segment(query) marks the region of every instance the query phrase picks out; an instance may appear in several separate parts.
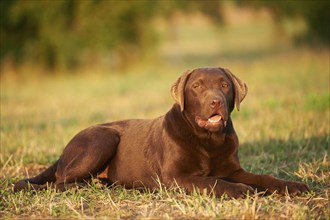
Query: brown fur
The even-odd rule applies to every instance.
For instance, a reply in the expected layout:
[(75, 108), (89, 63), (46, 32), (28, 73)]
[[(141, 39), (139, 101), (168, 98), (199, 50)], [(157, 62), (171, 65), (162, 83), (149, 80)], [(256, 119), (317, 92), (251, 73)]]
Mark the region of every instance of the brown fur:
[(159, 178), (162, 184), (169, 186), (175, 182), (190, 193), (194, 187), (214, 193), (219, 196), (225, 193), (232, 197), (243, 197), (248, 191), (252, 193), (255, 188), (266, 190), (271, 193), (275, 191), (281, 194), (285, 194), (286, 190), (291, 194), (297, 194), (308, 191), (308, 187), (304, 183), (280, 180), (268, 175), (258, 175), (247, 172), (240, 165), (237, 152), (239, 144), (230, 115), (235, 106), (239, 111), (240, 105), (247, 93), (247, 86), (227, 69), (217, 68), (199, 68), (184, 73), (174, 84), (171, 89), (172, 95), (176, 102), (166, 114), (153, 120), (133, 120), (119, 121), (90, 127), (77, 134), (67, 145), (58, 161), (45, 171), (34, 178), (22, 180), (15, 184), (14, 189), (16, 191), (28, 188), (29, 184), (33, 189), (44, 189), (49, 184), (54, 184), (58, 190), (64, 190), (73, 185), (81, 183), (93, 177), (117, 184), (123, 185), (128, 188), (138, 188), (142, 187), (153, 188), (159, 187), (155, 179)]

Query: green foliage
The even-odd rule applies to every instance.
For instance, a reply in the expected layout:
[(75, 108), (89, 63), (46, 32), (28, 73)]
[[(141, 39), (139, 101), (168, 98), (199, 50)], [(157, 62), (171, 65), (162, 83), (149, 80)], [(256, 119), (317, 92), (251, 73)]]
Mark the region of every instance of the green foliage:
[[(0, 5), (1, 12), (0, 27), (1, 34), (0, 55), (1, 61), (8, 59), (18, 64), (25, 61), (30, 62), (53, 69), (66, 69), (78, 66), (82, 63), (86, 65), (99, 61), (110, 67), (124, 65), (131, 61), (136, 61), (153, 49), (157, 42), (158, 37), (155, 31), (156, 26), (153, 22), (155, 18), (161, 17), (172, 22), (170, 18), (177, 10), (185, 14), (198, 10), (216, 24), (223, 24), (224, 6), (229, 2), (215, 0), (195, 1), (155, 0), (151, 1), (145, 0), (136, 0), (132, 1), (124, 0), (97, 0), (93, 1), (65, 0), (1, 0)], [(276, 21), (280, 21), (284, 18), (300, 17), (304, 19), (308, 29), (304, 36), (297, 36), (297, 39), (319, 41), (329, 44), (329, 20), (330, 2), (325, 0), (307, 1), (238, 1), (241, 5), (265, 7), (273, 14)]]
[(264, 1), (260, 0), (254, 1), (250, 1), (238, 0), (237, 2), (242, 5), (248, 6), (261, 7), (265, 7), (272, 13), (275, 20), (280, 23), (283, 18), (302, 18), (306, 23), (308, 29), (304, 36), (295, 36), (299, 39), (303, 39), (312, 42), (321, 42), (328, 45), (330, 44), (330, 1), (326, 0), (300, 1), (294, 0), (296, 1)]
[(116, 66), (141, 55), (155, 43), (156, 37), (154, 32), (151, 18), (158, 16), (169, 16), (175, 9), (191, 11), (199, 8), (208, 15), (216, 19), (221, 18), (218, 12), (219, 2), (209, 1), (202, 2), (196, 1), (191, 2), (181, 1), (121, 1), (111, 0), (103, 1), (53, 0), (4, 0), (0, 2), (1, 12), (1, 49), (0, 58), (11, 57), (17, 62), (24, 61), (33, 61), (51, 68), (68, 68), (76, 66), (84, 60), (91, 62), (102, 59), (110, 66)]
[[(144, 43), (151, 35), (149, 24), (149, 19), (154, 13), (154, 5), (146, 2), (142, 3), (133, 0), (129, 3), (121, 1), (85, 1), (67, 0), (53, 1), (49, 0), (39, 1), (30, 0), (26, 1), (22, 0), (17, 0), (13, 1), (1, 1), (2, 18), (1, 21), (2, 42), (1, 47), (1, 57), (9, 54), (19, 61), (26, 59), (44, 63), (49, 67), (71, 67), (76, 65), (85, 56), (93, 56), (96, 51), (100, 53), (96, 55), (102, 55), (109, 52), (111, 57), (111, 51), (119, 51), (124, 47), (129, 47), (133, 45), (137, 47), (142, 47)], [(113, 62), (113, 58), (108, 62)]]

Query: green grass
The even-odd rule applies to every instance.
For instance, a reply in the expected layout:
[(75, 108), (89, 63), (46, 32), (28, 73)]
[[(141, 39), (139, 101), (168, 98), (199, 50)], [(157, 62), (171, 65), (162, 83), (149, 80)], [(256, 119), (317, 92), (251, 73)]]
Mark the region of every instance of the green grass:
[[(16, 218), (151, 218), (176, 218), (199, 219), (204, 218), (233, 219), (329, 219), (330, 214), (329, 207), (330, 168), (329, 153), (329, 50), (325, 49), (294, 48), (287, 44), (278, 47), (269, 40), (270, 28), (261, 21), (255, 26), (259, 29), (253, 33), (248, 27), (237, 25), (220, 31), (221, 41), (217, 41), (211, 33), (218, 31), (203, 23), (195, 29), (186, 24), (179, 34), (178, 44), (189, 54), (177, 54), (175, 50), (164, 43), (162, 59), (152, 63), (145, 63), (130, 69), (124, 74), (116, 74), (90, 69), (88, 75), (56, 76), (44, 76), (38, 78), (25, 69), (25, 76), (18, 78), (12, 75), (1, 75), (1, 115), (0, 190), (0, 217), (5, 219)], [(251, 172), (271, 174), (284, 179), (302, 181), (310, 186), (311, 192), (305, 195), (294, 197), (273, 195), (265, 197), (258, 195), (250, 196), (245, 199), (233, 200), (224, 197), (218, 199), (198, 191), (188, 196), (180, 187), (168, 189), (161, 187), (153, 192), (148, 191), (126, 190), (121, 187), (105, 188), (96, 181), (92, 182), (90, 187), (74, 189), (61, 193), (56, 192), (52, 189), (38, 192), (33, 191), (13, 193), (12, 188), (14, 182), (22, 178), (35, 175), (56, 160), (71, 137), (81, 130), (93, 124), (129, 118), (153, 118), (163, 114), (170, 108), (173, 102), (169, 92), (170, 86), (184, 70), (198, 66), (220, 66), (228, 67), (248, 85), (249, 89), (248, 95), (241, 105), (241, 111), (232, 113), (235, 128), (241, 142), (240, 159), (242, 166)], [(231, 37), (243, 34), (248, 37), (236, 44)], [(255, 50), (256, 41), (254, 33), (264, 36), (257, 41), (263, 46)], [(188, 40), (196, 34), (206, 46), (197, 45), (196, 39)], [(168, 59), (177, 55), (178, 59)], [(201, 31), (209, 31), (204, 35)]]

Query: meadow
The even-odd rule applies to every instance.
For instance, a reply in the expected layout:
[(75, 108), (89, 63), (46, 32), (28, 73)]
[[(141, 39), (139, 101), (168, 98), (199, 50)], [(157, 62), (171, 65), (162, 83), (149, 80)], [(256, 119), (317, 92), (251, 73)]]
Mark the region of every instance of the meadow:
[[(168, 218), (201, 219), (330, 219), (329, 205), (330, 170), (329, 149), (329, 48), (295, 47), (287, 43), (280, 43), (272, 40), (269, 24), (261, 20), (254, 24), (254, 29), (258, 31), (259, 38), (255, 39), (256, 32), (246, 25), (233, 25), (224, 30), (216, 29), (202, 22), (196, 30), (188, 24), (179, 30), (175, 44), (166, 41), (160, 49), (161, 53), (156, 62), (145, 62), (123, 71), (90, 69), (84, 70), (81, 74), (41, 76), (26, 68), (25, 75), (19, 77), (13, 74), (1, 74), (1, 124), (0, 181), (0, 217), (5, 219), (18, 218), (95, 218), (99, 219), (114, 218), (142, 218), (151, 219)], [(252, 172), (269, 174), (285, 179), (305, 182), (311, 189), (310, 193), (293, 197), (288, 195), (281, 197), (275, 194), (269, 196), (251, 195), (244, 199), (229, 199), (225, 196), (218, 198), (197, 191), (192, 194), (186, 194), (182, 188), (174, 187), (169, 189), (161, 186), (155, 191), (128, 190), (118, 186), (107, 189), (95, 180), (86, 188), (73, 189), (60, 193), (51, 188), (43, 191), (25, 191), (13, 193), (12, 188), (14, 182), (22, 178), (34, 175), (56, 161), (68, 141), (79, 131), (91, 125), (111, 121), (132, 118), (153, 118), (166, 113), (173, 103), (169, 90), (171, 85), (184, 70), (200, 66), (225, 66), (249, 85), (249, 93), (241, 105), (241, 110), (232, 112), (233, 122), (241, 144), (239, 156), (242, 166)], [(244, 35), (242, 41), (234, 41), (232, 36)], [(218, 39), (212, 34), (222, 32)], [(203, 43), (203, 47), (197, 44), (197, 39)]]

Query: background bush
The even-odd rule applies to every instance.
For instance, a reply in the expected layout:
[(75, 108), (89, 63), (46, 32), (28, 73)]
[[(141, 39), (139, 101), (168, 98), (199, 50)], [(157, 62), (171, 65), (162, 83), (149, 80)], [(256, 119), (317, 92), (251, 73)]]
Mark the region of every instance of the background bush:
[[(2, 63), (9, 60), (15, 64), (30, 62), (36, 63), (50, 69), (69, 69), (78, 66), (82, 63), (92, 63), (97, 60), (102, 60), (109, 66), (121, 66), (130, 61), (138, 60), (146, 53), (153, 50), (157, 42), (156, 25), (152, 22), (157, 18), (163, 18), (170, 21), (172, 15), (178, 11), (185, 14), (197, 11), (210, 19), (216, 25), (223, 25), (223, 6), (226, 1), (164, 1), (160, 0), (148, 1), (128, 1), (104, 0), (90, 1), (64, 0), (4, 0), (0, 2), (1, 12), (1, 42), (0, 58)], [(297, 39), (308, 39), (312, 42), (321, 42), (329, 45), (329, 17), (330, 1), (243, 1), (237, 0), (237, 4), (243, 7), (265, 8), (273, 14), (274, 21), (280, 23), (285, 18), (293, 19), (299, 17), (306, 23), (307, 30), (299, 36), (293, 36)]]

